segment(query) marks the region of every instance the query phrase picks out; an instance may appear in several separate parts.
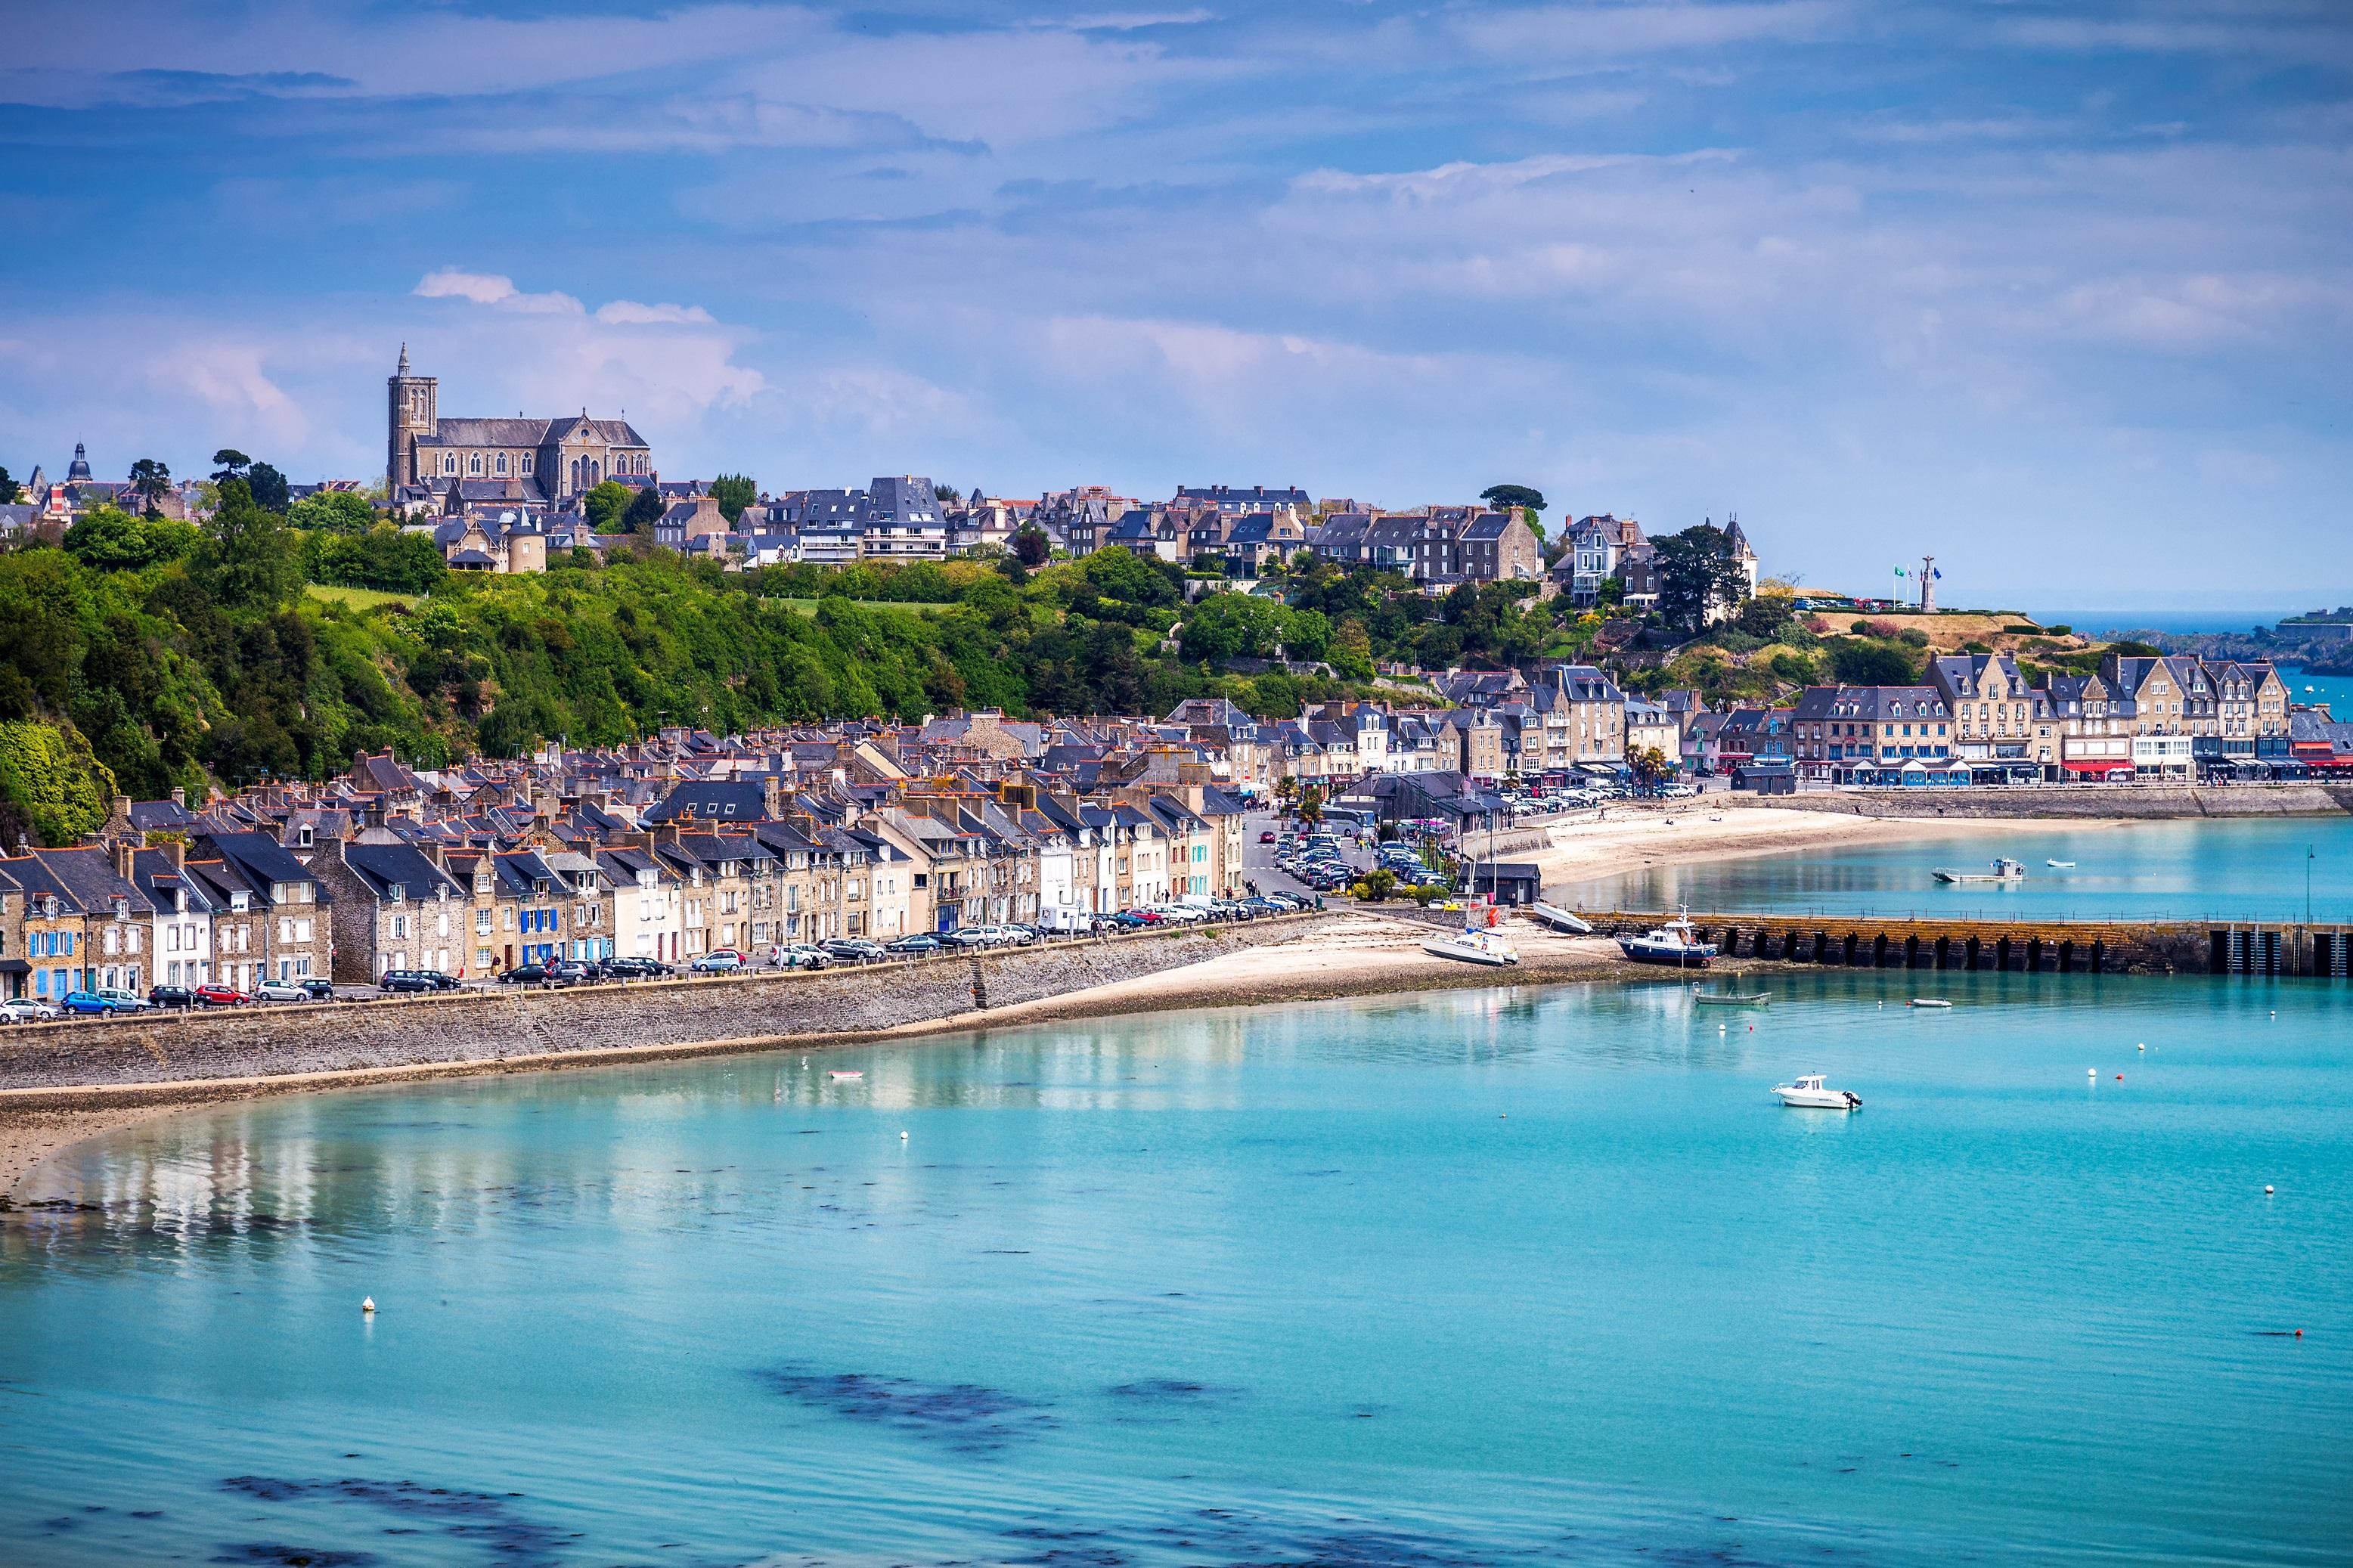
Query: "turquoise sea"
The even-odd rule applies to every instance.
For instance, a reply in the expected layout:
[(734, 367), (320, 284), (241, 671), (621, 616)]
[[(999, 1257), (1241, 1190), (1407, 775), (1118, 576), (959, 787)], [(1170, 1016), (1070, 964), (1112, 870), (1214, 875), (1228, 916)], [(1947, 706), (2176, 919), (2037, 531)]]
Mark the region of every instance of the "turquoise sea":
[[(2042, 821), (1947, 836), (1925, 827), (1917, 837), (1682, 866), (1662, 866), (1576, 884), (1561, 891), (1579, 908), (1652, 910), (1686, 906), (1695, 911), (1774, 910), (1886, 915), (1938, 915), (2028, 919), (2160, 919), (2287, 921), (2305, 920), (2353, 924), (2353, 816), (2202, 820), (2075, 826)], [(2029, 874), (2019, 885), (1942, 884), (1933, 875), (1939, 867), (1981, 871), (2004, 854), (2022, 861)]]
[[(2336, 1563), (2353, 1548), (2353, 985), (1825, 972), (1777, 979), (1767, 1012), (1697, 1009), (1676, 984), (1493, 992), (1158, 1017), (941, 1038), (807, 1059), (788, 1054), (290, 1099), (181, 1115), (86, 1145), (69, 1159), (90, 1207), (0, 1220), (0, 1559), (11, 1564), (1232, 1564)], [(1781, 1110), (1765, 1086), (1811, 1070), (1864, 1096), (1855, 1117)], [(1927, 983), (1958, 1004), (1942, 1014), (1901, 1005)]]

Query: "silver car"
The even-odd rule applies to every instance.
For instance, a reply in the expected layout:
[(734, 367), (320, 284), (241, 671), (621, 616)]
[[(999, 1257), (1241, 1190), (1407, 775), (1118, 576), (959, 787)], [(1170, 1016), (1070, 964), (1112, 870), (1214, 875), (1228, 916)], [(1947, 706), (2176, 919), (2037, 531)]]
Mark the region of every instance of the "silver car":
[(18, 997), (0, 1002), (0, 1023), (11, 1024), (57, 1020), (60, 1016), (58, 1008), (53, 1005), (29, 997)]

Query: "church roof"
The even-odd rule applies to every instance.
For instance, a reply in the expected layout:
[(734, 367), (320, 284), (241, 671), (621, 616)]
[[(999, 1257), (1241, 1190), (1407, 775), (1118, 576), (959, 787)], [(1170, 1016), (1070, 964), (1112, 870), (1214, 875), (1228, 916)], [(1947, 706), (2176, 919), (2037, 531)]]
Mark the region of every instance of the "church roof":
[(87, 458), (84, 444), (78, 442), (74, 451), (74, 455), (64, 482), (90, 481), (93, 477)]
[(649, 444), (626, 420), (588, 419), (576, 416), (554, 420), (526, 417), (481, 418), (445, 417), (437, 420), (434, 435), (416, 437), (420, 445), (495, 447), (533, 447), (555, 443), (576, 427), (586, 426), (599, 439), (611, 446), (644, 447)]

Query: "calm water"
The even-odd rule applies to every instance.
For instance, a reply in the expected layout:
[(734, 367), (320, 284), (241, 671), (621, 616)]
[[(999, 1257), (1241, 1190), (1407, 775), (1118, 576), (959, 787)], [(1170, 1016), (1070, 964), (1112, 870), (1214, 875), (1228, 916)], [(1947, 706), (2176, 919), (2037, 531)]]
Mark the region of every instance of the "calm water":
[[(1694, 910), (1781, 910), (1849, 913), (1978, 915), (2017, 918), (2303, 920), (2308, 849), (2312, 915), (2316, 921), (2353, 923), (2353, 816), (2228, 822), (2195, 821), (2075, 827), (2034, 821), (1995, 832), (1852, 846), (1646, 870), (1579, 883), (1567, 893), (1581, 908), (1651, 910), (1687, 905)], [(1939, 866), (1980, 872), (2000, 854), (2023, 861), (2029, 874), (2024, 883), (2006, 886), (1938, 884), (1932, 874)], [(2050, 868), (2051, 859), (2075, 862), (2072, 868)]]
[[(1903, 1009), (1921, 977), (1828, 973), (1777, 980), (1769, 1014), (1696, 1010), (1672, 983), (1200, 1015), (981, 1036), (819, 1058), (777, 1056), (302, 1099), (178, 1118), (88, 1148), (73, 1167), (98, 1210), (0, 1222), (0, 1557), (12, 1564), (236, 1563), (1314, 1563), (2079, 1562), (2098, 1556), (2284, 1563), (2342, 1561), (2353, 1538), (2353, 987), (1948, 973), (1949, 1014)], [(1853, 1119), (1780, 1110), (1763, 1086), (1820, 1069), (1869, 1101)]]

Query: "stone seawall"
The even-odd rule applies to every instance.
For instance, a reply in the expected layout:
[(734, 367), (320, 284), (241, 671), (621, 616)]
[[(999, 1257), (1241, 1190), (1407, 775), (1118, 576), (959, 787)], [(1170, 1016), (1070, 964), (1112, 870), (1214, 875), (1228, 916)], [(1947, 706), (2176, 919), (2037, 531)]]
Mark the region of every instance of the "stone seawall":
[(0, 1033), (0, 1089), (21, 1089), (170, 1082), (417, 1066), (573, 1052), (623, 1052), (786, 1037), (850, 1036), (973, 1012), (976, 963), (988, 1007), (1036, 1001), (1301, 936), (1330, 917), (1309, 914), (1235, 925), (1219, 925), (865, 967), (689, 979), (546, 992), (510, 989), (355, 1003), (268, 1005), (217, 1012), (16, 1026)]
[(2053, 785), (2045, 787), (1932, 788), (1807, 792), (1788, 795), (1709, 794), (1702, 801), (1710, 810), (1721, 806), (1803, 810), (1875, 817), (2145, 819), (2233, 818), (2353, 814), (2353, 783), (2211, 785)]

